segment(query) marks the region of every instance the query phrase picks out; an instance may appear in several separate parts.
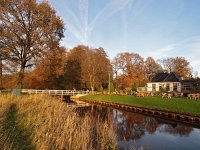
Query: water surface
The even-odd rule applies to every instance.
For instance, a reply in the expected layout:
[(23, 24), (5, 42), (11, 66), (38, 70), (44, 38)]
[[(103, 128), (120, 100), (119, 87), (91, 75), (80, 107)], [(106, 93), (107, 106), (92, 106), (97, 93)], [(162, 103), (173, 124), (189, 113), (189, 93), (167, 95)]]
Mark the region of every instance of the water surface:
[(103, 119), (109, 121), (113, 126), (117, 136), (117, 142), (119, 147), (129, 149), (133, 147), (137, 148), (141, 147), (144, 149), (152, 149), (173, 150), (182, 149), (195, 150), (200, 149), (200, 129), (194, 127), (190, 125), (167, 120), (148, 116), (130, 112), (118, 110), (113, 109), (99, 106), (95, 106), (92, 110), (93, 116), (97, 118), (97, 115)]

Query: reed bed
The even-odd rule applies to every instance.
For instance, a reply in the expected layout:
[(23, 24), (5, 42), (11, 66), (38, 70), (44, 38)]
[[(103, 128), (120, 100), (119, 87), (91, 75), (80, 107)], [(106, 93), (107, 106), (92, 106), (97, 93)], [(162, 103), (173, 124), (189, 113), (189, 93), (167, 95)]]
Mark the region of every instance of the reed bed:
[(84, 115), (80, 115), (80, 111), (66, 107), (66, 104), (57, 98), (44, 95), (31, 95), (15, 97), (11, 95), (0, 95), (0, 146), (4, 149), (55, 149), (80, 150), (103, 149), (116, 149), (116, 136), (112, 127), (111, 122), (103, 120), (99, 117), (91, 117), (92, 113), (89, 112)]

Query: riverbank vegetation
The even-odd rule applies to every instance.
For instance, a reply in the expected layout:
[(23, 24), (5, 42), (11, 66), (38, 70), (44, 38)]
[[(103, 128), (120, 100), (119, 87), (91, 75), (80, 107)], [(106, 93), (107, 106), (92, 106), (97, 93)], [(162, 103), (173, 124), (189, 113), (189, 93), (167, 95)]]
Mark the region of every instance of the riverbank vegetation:
[[(109, 122), (98, 117), (90, 117), (91, 113), (89, 112), (80, 111), (77, 109), (67, 108), (67, 105), (59, 99), (48, 96), (41, 95), (37, 95), (14, 97), (10, 95), (0, 95), (0, 147), (6, 149), (73, 149), (116, 149), (116, 137), (112, 127)], [(96, 118), (95, 120), (90, 118)]]
[(107, 102), (123, 104), (135, 106), (142, 107), (157, 109), (171, 111), (183, 113), (187, 113), (196, 114), (200, 115), (200, 101), (198, 100), (191, 100), (183, 97), (179, 98), (173, 98), (169, 99), (167, 98), (163, 98), (160, 96), (139, 97), (129, 96), (131, 95), (126, 96), (114, 95), (90, 95), (82, 97), (83, 99), (92, 100), (98, 100)]

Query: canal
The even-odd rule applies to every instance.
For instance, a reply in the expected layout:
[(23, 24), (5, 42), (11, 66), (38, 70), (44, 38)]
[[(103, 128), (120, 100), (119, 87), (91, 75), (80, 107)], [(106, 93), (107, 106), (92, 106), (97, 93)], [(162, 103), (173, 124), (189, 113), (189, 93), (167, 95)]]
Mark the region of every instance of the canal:
[(163, 119), (130, 112), (109, 108), (98, 106), (93, 107), (84, 111), (90, 111), (92, 117), (99, 118), (99, 117), (109, 122), (113, 127), (116, 134), (116, 138), (119, 148), (123, 148), (128, 149), (135, 148), (140, 149), (138, 148), (149, 149), (165, 149), (169, 150), (185, 149), (194, 150), (199, 149), (200, 145), (200, 129), (190, 125), (172, 121), (170, 121)]

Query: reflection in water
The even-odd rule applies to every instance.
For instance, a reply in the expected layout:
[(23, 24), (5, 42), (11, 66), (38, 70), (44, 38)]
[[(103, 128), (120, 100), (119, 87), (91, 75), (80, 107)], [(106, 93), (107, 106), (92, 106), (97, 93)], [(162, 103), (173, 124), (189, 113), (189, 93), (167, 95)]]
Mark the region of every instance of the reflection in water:
[(159, 125), (155, 118), (147, 117), (146, 118), (146, 129), (149, 134), (153, 134), (155, 132)]
[(117, 134), (119, 139), (117, 140), (127, 140), (125, 141), (132, 140), (136, 140), (140, 138), (145, 134), (145, 129), (144, 131), (145, 125), (145, 118), (143, 116), (139, 115), (126, 115), (128, 114), (120, 111), (115, 110), (114, 113), (114, 125), (116, 129)]
[[(127, 112), (124, 111), (114, 110), (113, 116), (114, 118), (114, 124), (116, 128), (117, 132), (117, 133), (119, 136), (119, 140), (124, 140), (122, 139), (129, 140), (135, 140), (140, 139), (143, 135), (144, 137), (145, 132), (147, 132), (152, 135), (158, 128), (160, 132), (163, 132), (175, 135), (184, 136), (188, 136), (194, 128), (180, 124), (178, 124), (174, 122), (170, 123), (165, 121), (165, 122), (162, 121), (162, 120), (151, 117), (150, 117), (143, 115)], [(163, 126), (164, 123), (164, 127)]]
[(192, 127), (188, 127), (183, 125), (178, 125), (175, 127), (174, 127), (171, 125), (166, 125), (164, 128), (163, 132), (170, 133), (168, 134), (178, 135), (182, 137), (184, 137), (189, 136), (189, 135), (193, 130), (193, 128)]
[(142, 146), (146, 149), (176, 149), (181, 147), (184, 149), (194, 149), (200, 146), (200, 142), (195, 142), (195, 140), (200, 140), (200, 130), (187, 125), (176, 123), (178, 122), (167, 121), (163, 119), (156, 118), (130, 112), (123, 111), (119, 110), (112, 110), (114, 109), (98, 106), (93, 106), (93, 107), (81, 110), (79, 115), (83, 115), (91, 113), (92, 119), (99, 118), (103, 122), (110, 122), (113, 126), (117, 135), (118, 146), (128, 148), (133, 147), (138, 144)]

